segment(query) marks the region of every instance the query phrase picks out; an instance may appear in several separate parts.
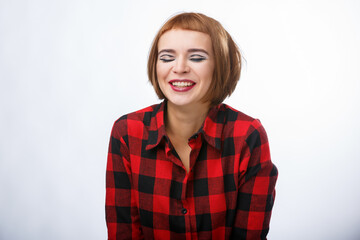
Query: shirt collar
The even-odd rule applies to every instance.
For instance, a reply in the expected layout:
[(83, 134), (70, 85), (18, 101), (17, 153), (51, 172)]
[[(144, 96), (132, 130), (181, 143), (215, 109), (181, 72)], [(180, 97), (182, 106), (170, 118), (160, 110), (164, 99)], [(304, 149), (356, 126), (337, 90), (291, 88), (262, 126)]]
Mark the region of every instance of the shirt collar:
[[(221, 137), (223, 129), (225, 122), (225, 115), (223, 109), (223, 104), (219, 104), (211, 108), (210, 109), (206, 118), (204, 122), (198, 132), (193, 135), (194, 136), (202, 134), (204, 138), (210, 145), (219, 150), (221, 150)], [(149, 129), (148, 143), (145, 150), (151, 149), (159, 145), (162, 140), (168, 141), (168, 138), (166, 134), (164, 119), (164, 115), (166, 110), (166, 100), (161, 103), (155, 106), (151, 116), (150, 124)]]
[(205, 139), (210, 145), (219, 150), (221, 150), (221, 138), (225, 121), (225, 115), (223, 109), (222, 111), (223, 105), (224, 104), (220, 104), (215, 106), (214, 106), (210, 109), (206, 118), (202, 126), (199, 131), (200, 132), (202, 133)]
[(167, 139), (167, 138), (164, 121), (164, 117), (166, 101), (163, 101), (163, 102), (157, 105), (155, 105), (151, 115), (151, 118), (149, 128), (149, 134), (146, 149), (147, 150), (151, 149), (155, 147), (160, 143), (163, 138)]

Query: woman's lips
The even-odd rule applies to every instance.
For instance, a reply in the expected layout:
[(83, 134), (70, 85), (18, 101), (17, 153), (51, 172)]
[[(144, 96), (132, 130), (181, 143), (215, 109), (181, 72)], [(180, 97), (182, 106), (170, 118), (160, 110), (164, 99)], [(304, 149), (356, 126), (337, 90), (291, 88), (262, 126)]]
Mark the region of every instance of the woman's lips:
[(169, 81), (169, 83), (173, 90), (179, 92), (184, 92), (188, 91), (194, 87), (196, 83), (190, 80), (185, 79), (183, 80), (176, 79)]

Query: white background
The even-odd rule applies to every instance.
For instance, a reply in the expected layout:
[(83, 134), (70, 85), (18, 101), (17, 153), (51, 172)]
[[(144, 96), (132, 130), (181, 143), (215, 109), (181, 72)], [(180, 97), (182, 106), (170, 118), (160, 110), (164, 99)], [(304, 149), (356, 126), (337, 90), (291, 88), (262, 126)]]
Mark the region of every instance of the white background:
[(250, 0), (230, 1), (166, 1), (34, 0), (30, 1), (0, 0), (0, 225), (0, 239), (8, 240), (39, 239), (106, 239), (106, 227), (104, 217), (105, 171), (108, 142), (112, 125), (119, 116), (155, 103), (159, 102), (151, 86), (147, 81), (146, 66), (148, 52), (153, 38), (164, 21), (174, 14), (183, 11), (202, 12), (220, 21), (238, 43), (246, 60), (240, 81), (234, 94), (225, 103), (261, 120), (269, 136), (272, 158), (279, 170), (276, 199), (268, 239), (328, 239), (360, 239), (360, 131), (359, 127), (360, 119), (360, 2), (355, 0), (257, 1)]

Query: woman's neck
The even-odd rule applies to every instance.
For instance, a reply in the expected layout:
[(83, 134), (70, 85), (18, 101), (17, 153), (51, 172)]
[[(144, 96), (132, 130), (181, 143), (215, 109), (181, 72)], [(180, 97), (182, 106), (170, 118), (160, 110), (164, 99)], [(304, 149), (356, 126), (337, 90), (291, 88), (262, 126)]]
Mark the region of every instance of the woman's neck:
[(166, 131), (170, 138), (182, 139), (183, 141), (187, 141), (190, 137), (198, 131), (203, 123), (208, 113), (209, 108), (210, 104), (206, 103), (189, 106), (177, 106), (167, 101), (167, 108), (165, 120)]

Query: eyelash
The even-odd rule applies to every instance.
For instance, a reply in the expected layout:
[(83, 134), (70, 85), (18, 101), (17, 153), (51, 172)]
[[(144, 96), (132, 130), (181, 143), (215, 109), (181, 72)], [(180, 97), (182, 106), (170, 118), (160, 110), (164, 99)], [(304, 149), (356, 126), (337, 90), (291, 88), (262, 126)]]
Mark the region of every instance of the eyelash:
[(175, 59), (166, 59), (160, 58), (160, 61), (165, 62), (165, 63), (173, 61)]
[(206, 60), (206, 58), (204, 57), (198, 57), (194, 58), (190, 58), (190, 60), (196, 62), (200, 62)]

